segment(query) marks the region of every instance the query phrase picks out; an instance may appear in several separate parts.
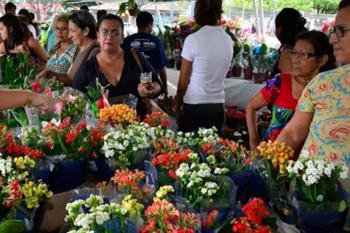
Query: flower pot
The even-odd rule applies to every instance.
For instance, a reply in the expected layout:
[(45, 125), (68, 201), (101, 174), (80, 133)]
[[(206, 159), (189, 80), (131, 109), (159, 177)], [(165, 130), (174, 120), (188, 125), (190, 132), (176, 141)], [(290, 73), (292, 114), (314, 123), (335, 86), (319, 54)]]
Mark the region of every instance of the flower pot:
[(54, 163), (55, 166), (49, 181), (50, 190), (51, 190), (55, 193), (59, 193), (71, 190), (76, 188), (85, 182), (87, 173), (87, 160), (79, 160), (75, 161), (58, 161)]
[(253, 77), (254, 83), (262, 83), (266, 81), (267, 80), (267, 76), (265, 72), (260, 72), (262, 73), (253, 73)]
[(253, 74), (252, 69), (250, 68), (246, 68), (246, 67), (243, 69), (244, 79), (248, 80), (252, 80)]
[(241, 66), (236, 64), (236, 65), (233, 66), (232, 71), (232, 76), (235, 77), (240, 77), (242, 74), (242, 68)]
[(297, 196), (293, 196), (291, 202), (293, 206), (297, 209), (298, 219), (297, 225), (301, 230), (301, 232), (314, 233), (342, 232), (343, 225), (344, 225), (347, 212), (347, 209), (341, 212), (338, 211), (340, 203), (340, 201), (319, 203), (319, 204), (305, 202), (298, 199)]

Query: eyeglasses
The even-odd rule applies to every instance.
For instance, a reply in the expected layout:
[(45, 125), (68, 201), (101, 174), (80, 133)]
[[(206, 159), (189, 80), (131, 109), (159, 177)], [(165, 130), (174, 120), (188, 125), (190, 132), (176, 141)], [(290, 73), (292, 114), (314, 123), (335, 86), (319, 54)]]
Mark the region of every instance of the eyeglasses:
[(312, 57), (316, 57), (317, 55), (316, 53), (306, 52), (298, 52), (294, 50), (290, 50), (291, 57), (292, 56), (297, 56), (301, 58), (301, 59), (305, 59), (305, 60), (310, 58)]
[(345, 37), (344, 36), (346, 31), (350, 30), (350, 25), (339, 25), (335, 26), (332, 26), (329, 31), (330, 36), (331, 35), (334, 34), (339, 38)]
[(103, 37), (107, 37), (109, 35), (114, 38), (119, 36), (120, 34), (118, 29), (110, 30), (105, 29), (101, 29), (100, 31), (100, 35), (101, 33)]
[(67, 27), (55, 27), (55, 30), (58, 31), (67, 31), (70, 29)]

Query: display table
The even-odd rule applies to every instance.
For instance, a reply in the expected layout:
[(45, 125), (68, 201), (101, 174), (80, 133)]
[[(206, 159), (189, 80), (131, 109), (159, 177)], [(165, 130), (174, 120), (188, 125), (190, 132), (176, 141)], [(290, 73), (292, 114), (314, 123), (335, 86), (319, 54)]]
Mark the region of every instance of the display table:
[(245, 108), (250, 98), (256, 95), (261, 89), (264, 85), (265, 84), (257, 84), (252, 81), (238, 78), (229, 78), (225, 79), (225, 104), (228, 105), (232, 106), (236, 106), (240, 108)]

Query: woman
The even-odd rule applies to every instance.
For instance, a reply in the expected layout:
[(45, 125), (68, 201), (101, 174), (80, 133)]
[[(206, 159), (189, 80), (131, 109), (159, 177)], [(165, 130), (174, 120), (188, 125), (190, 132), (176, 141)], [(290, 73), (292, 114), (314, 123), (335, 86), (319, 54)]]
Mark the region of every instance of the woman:
[(54, 73), (50, 72), (43, 74), (44, 78), (55, 76), (58, 80), (67, 85), (72, 85), (74, 76), (81, 65), (83, 63), (98, 53), (99, 49), (96, 39), (96, 22), (93, 16), (89, 12), (85, 11), (77, 11), (72, 13), (69, 17), (68, 25), (69, 31), (69, 37), (73, 42), (74, 44), (78, 46), (72, 62), (67, 72), (63, 73)]
[(16, 108), (16, 107), (28, 105), (39, 108), (42, 112), (53, 112), (55, 109), (55, 101), (53, 98), (35, 93), (28, 90), (14, 90), (0, 89), (0, 111), (1, 111), (12, 108)]
[(61, 14), (63, 15), (58, 16), (53, 27), (54, 28), (57, 40), (57, 43), (55, 47), (50, 50), (49, 55), (50, 57), (48, 61), (46, 69), (45, 69), (36, 76), (41, 77), (50, 78), (56, 76), (58, 74), (67, 73), (68, 70), (72, 62), (72, 60), (76, 51), (76, 45), (74, 45), (69, 37), (68, 20), (69, 15), (65, 14)]
[(274, 141), (293, 115), (298, 101), (304, 88), (311, 79), (321, 72), (336, 68), (335, 59), (333, 53), (333, 49), (329, 42), (328, 37), (323, 33), (319, 31), (310, 31), (299, 34), (296, 38), (295, 46), (290, 52), (292, 60), (292, 66), (293, 72), (289, 73), (282, 73), (276, 76), (272, 79), (268, 81), (266, 86), (255, 96), (250, 100), (246, 108), (247, 126), (248, 125), (250, 149), (255, 150), (259, 142), (258, 133), (256, 127), (256, 111), (269, 104), (272, 104), (272, 119), (267, 130), (264, 140), (270, 140)]
[(14, 55), (20, 53), (29, 53), (33, 59), (37, 62), (44, 63), (48, 60), (48, 56), (37, 40), (32, 37), (26, 33), (24, 31), (22, 27), (18, 18), (14, 15), (6, 14), (0, 18), (0, 36), (4, 41), (0, 45), (0, 54), (10, 55)]
[(185, 41), (183, 48), (180, 74), (176, 97), (174, 102), (177, 110), (180, 113), (178, 119), (179, 130), (184, 132), (195, 131), (200, 127), (210, 128), (214, 126), (220, 131), (224, 123), (225, 114), (224, 107), (225, 98), (224, 93), (224, 80), (230, 65), (233, 54), (233, 44), (232, 40), (219, 25), (220, 23), (222, 11), (222, 0), (197, 0), (195, 7), (195, 17), (196, 23), (203, 27), (200, 30), (188, 36)]
[(292, 8), (285, 8), (276, 16), (275, 23), (275, 32), (276, 36), (280, 42), (281, 45), (278, 51), (279, 53), (279, 58), (275, 64), (272, 71), (270, 75), (271, 78), (277, 74), (283, 72), (290, 72), (292, 69), (292, 61), (289, 52), (290, 49), (293, 48), (295, 39), (298, 34), (308, 30), (305, 26), (306, 20), (300, 12)]
[[(140, 117), (143, 118), (147, 112), (144, 100), (144, 98), (153, 98), (159, 94), (161, 89), (160, 82), (157, 77), (157, 75), (143, 57), (131, 51), (125, 51), (120, 47), (123, 39), (123, 20), (118, 16), (109, 14), (102, 17), (99, 22), (98, 41), (102, 50), (98, 54), (82, 64), (74, 79), (73, 88), (78, 89), (86, 93), (86, 86), (95, 86), (96, 77), (102, 86), (107, 86), (107, 90), (109, 91), (109, 97), (132, 94), (138, 98), (137, 107), (137, 112)], [(146, 72), (152, 72), (152, 83), (140, 84), (140, 76), (143, 71)]]

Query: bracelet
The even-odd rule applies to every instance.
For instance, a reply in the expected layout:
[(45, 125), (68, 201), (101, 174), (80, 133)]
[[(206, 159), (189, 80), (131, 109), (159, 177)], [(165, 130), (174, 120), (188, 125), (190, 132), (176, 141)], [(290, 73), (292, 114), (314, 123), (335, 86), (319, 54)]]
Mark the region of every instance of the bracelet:
[(25, 102), (25, 106), (31, 106), (33, 101), (33, 92), (28, 90), (27, 93), (27, 101)]

